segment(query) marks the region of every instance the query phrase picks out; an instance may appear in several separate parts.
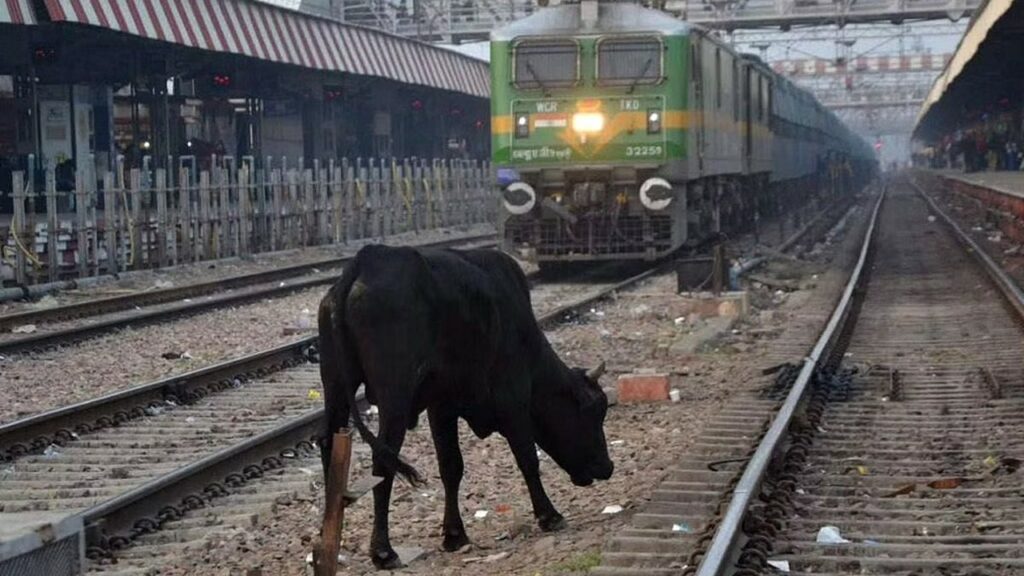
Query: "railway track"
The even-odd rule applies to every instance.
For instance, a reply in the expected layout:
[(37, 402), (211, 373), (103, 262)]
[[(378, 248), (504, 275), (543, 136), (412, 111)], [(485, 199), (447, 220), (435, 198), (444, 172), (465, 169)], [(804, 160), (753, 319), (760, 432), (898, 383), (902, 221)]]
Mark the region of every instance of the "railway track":
[[(115, 569), (106, 565), (116, 555), (122, 560), (117, 569), (133, 564), (128, 573), (138, 573), (138, 554), (151, 558), (178, 548), (190, 533), (203, 533), (203, 520), (188, 514), (194, 510), (211, 511), (211, 502), (241, 506), (236, 513), (217, 514), (218, 522), (251, 519), (244, 509), (273, 501), (275, 490), (250, 490), (249, 481), (266, 478), (280, 486), (308, 485), (310, 475), (321, 473), (309, 463), (319, 460), (311, 441), (321, 428), (320, 382), (316, 358), (317, 337), (309, 337), (274, 349), (0, 426), (0, 520), (4, 513), (40, 511), (82, 514), (88, 526), (89, 553), (97, 570)], [(574, 318), (576, 311), (653, 273), (652, 269), (622, 281), (591, 285), (536, 285), (532, 295), (543, 327)], [(174, 522), (174, 532), (160, 531), (160, 526)], [(130, 544), (145, 545), (128, 550)]]
[[(340, 270), (354, 255), (325, 259), (314, 262), (225, 278), (213, 281), (83, 301), (50, 308), (0, 315), (0, 355), (43, 349), (82, 340), (116, 329), (171, 320), (213, 309), (278, 296), (327, 285), (335, 280)], [(479, 247), (493, 245), (493, 234), (474, 236), (465, 236), (424, 245), (435, 247), (459, 245)], [(11, 334), (12, 329), (32, 324), (36, 332), (25, 335)]]
[[(721, 439), (718, 458), (736, 456), (746, 464), (729, 477), (704, 470), (705, 487), (720, 478), (720, 491), (730, 493), (728, 505), (717, 508), (717, 518), (683, 557), (678, 546), (647, 553), (647, 565), (627, 573), (667, 573), (662, 566), (671, 554), (685, 573), (712, 576), (731, 574), (1008, 574), (1024, 572), (1024, 528), (1020, 482), (1024, 420), (1021, 415), (1024, 378), (1022, 315), (1024, 296), (995, 263), (926, 196), (901, 183), (894, 187), (877, 219), (877, 238), (863, 246), (860, 263), (829, 323), (767, 427), (749, 426), (746, 449), (739, 437)], [(765, 399), (782, 399), (778, 388)], [(756, 450), (749, 449), (751, 438), (759, 439)]]

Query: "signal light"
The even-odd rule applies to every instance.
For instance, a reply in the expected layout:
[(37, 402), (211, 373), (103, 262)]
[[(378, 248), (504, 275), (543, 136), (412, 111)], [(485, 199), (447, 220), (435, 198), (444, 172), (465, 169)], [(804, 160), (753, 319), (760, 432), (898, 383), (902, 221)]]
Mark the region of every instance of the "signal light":
[(418, 99), (416, 99), (411, 102), (411, 108), (416, 111), (421, 111), (424, 107), (422, 100)]
[(48, 46), (41, 46), (33, 49), (32, 54), (32, 59), (35, 64), (51, 64), (56, 62), (57, 58), (57, 52), (55, 48)]
[(659, 134), (662, 130), (662, 115), (661, 110), (649, 110), (647, 121), (647, 130), (648, 134)]
[(530, 130), (529, 121), (529, 116), (526, 114), (521, 114), (516, 117), (515, 136), (517, 138), (525, 138), (529, 137)]
[(232, 79), (230, 75), (213, 75), (213, 82), (214, 86), (221, 88), (229, 88), (232, 84)]

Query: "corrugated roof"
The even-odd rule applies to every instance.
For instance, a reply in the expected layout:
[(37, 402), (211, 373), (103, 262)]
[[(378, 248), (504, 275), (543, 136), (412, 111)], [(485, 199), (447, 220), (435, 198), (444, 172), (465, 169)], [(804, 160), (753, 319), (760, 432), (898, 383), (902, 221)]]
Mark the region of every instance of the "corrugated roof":
[(992, 28), (1012, 6), (1014, 0), (989, 0), (977, 10), (968, 29), (942, 73), (937, 77), (918, 115), (916, 125), (918, 127), (935, 105), (939, 102), (976, 54)]
[(31, 4), (31, 0), (0, 0), (0, 24), (36, 24), (36, 19)]
[[(356, 26), (249, 0), (46, 0), (45, 5), (52, 20), (98, 26), (137, 36), (211, 51), (237, 54), (270, 61), (322, 70), (373, 76), (487, 98), (490, 93), (488, 64), (475, 59), (444, 49), (377, 30)], [(5, 0), (9, 3), (29, 0)]]

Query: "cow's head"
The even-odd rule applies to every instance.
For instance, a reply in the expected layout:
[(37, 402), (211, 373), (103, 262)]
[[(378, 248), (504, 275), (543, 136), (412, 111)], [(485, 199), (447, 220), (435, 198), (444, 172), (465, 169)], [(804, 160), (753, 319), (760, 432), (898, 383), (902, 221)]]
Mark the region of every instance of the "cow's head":
[(535, 407), (536, 443), (569, 474), (572, 482), (578, 486), (588, 486), (595, 480), (607, 480), (613, 472), (613, 465), (609, 456), (603, 426), (608, 406), (607, 397), (597, 382), (604, 369), (604, 362), (599, 367), (589, 371), (578, 368), (569, 369), (562, 382), (549, 388), (550, 392)]

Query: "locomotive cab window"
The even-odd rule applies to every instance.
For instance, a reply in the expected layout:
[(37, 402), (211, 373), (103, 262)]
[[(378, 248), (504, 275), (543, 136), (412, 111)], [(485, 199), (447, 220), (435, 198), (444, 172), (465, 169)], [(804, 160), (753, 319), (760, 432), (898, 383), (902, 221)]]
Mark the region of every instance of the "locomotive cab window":
[(663, 59), (664, 47), (660, 37), (625, 37), (623, 38), (602, 38), (597, 45), (597, 81), (599, 85), (626, 85), (630, 86), (659, 83), (663, 78)]
[(521, 41), (515, 44), (513, 57), (514, 61), (514, 73), (513, 84), (520, 89), (537, 89), (546, 90), (551, 88), (576, 86), (579, 79), (579, 44), (570, 40), (548, 39), (533, 39)]

